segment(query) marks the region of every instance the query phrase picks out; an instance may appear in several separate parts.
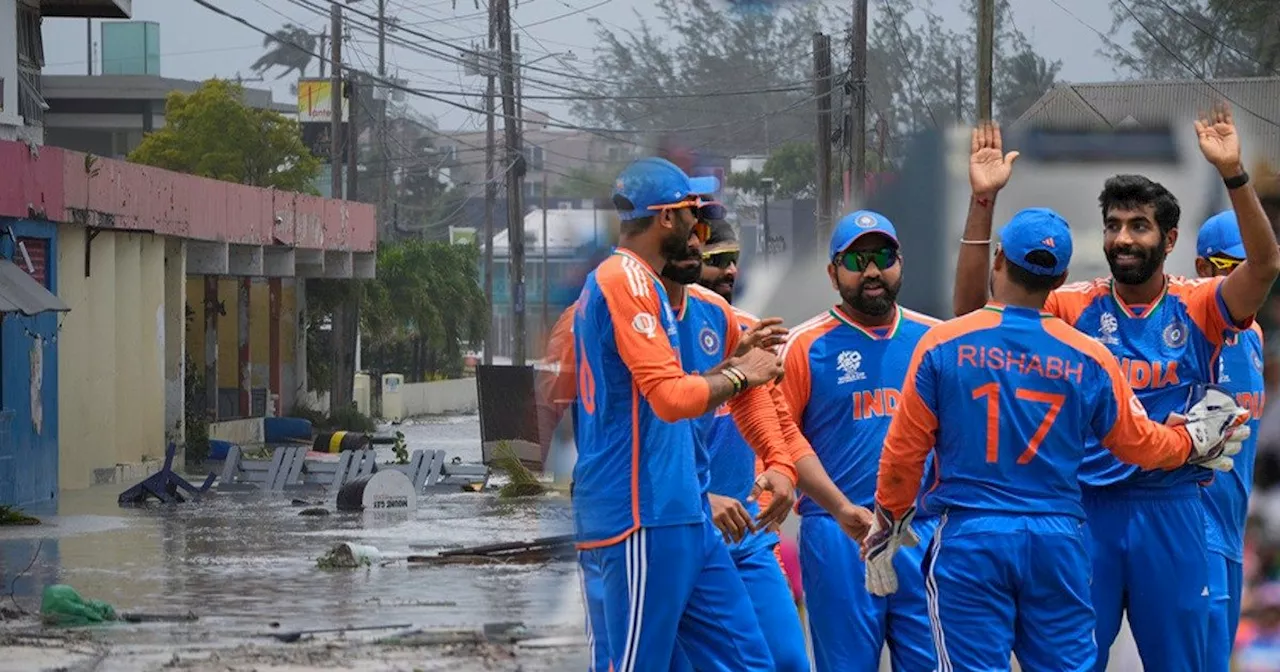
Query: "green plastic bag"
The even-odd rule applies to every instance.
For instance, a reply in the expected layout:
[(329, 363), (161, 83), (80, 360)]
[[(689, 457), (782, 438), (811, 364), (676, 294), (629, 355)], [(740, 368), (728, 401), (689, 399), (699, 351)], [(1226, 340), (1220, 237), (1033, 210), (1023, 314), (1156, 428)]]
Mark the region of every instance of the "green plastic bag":
[(47, 585), (42, 594), (41, 615), (42, 621), (48, 625), (63, 626), (80, 626), (118, 620), (113, 606), (98, 600), (86, 600), (72, 587), (63, 584)]

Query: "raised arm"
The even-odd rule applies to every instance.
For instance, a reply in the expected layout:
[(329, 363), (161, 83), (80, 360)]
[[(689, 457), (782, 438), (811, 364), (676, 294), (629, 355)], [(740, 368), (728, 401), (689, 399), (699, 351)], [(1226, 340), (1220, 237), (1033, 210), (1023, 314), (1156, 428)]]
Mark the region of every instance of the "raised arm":
[(989, 268), (991, 255), (991, 237), (996, 196), (1009, 180), (1018, 152), (1003, 153), (1002, 139), (999, 127), (993, 123), (984, 123), (972, 131), (970, 166), (969, 172), (972, 192), (964, 232), (961, 238), (953, 294), (953, 309), (957, 317), (981, 308), (987, 301)]
[(1228, 194), (1237, 218), (1246, 256), (1245, 262), (1228, 276), (1221, 289), (1223, 300), (1234, 323), (1241, 324), (1248, 322), (1262, 306), (1280, 272), (1280, 251), (1274, 231), (1252, 183), (1239, 184), (1239, 179), (1246, 176), (1241, 156), (1240, 141), (1229, 106), (1223, 102), (1194, 123), (1200, 147), (1206, 159), (1215, 166), (1228, 186)]
[(931, 449), (935, 446), (938, 421), (936, 414), (936, 373), (930, 351), (930, 340), (926, 337), (916, 347), (906, 378), (899, 409), (893, 418), (886, 436), (880, 462), (875, 499), (877, 505), (899, 520), (915, 505), (923, 475), (925, 462)]

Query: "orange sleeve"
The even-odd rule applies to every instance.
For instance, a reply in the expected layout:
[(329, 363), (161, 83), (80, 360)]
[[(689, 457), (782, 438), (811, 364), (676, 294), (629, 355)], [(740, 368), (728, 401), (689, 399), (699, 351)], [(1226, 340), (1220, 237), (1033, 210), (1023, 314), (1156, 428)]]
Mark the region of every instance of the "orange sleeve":
[(1084, 310), (1095, 297), (1099, 287), (1096, 282), (1083, 282), (1066, 285), (1059, 289), (1050, 292), (1043, 310), (1057, 317), (1070, 325), (1075, 325)]
[(780, 383), (780, 389), (793, 423), (797, 425), (801, 421), (811, 393), (810, 364), (808, 354), (813, 338), (806, 332), (800, 332), (791, 337), (784, 346), (783, 353), (784, 375)]
[(810, 444), (799, 429), (790, 411), (788, 403), (779, 386), (771, 383), (768, 387), (771, 396), (777, 413), (780, 428), (793, 464), (804, 458), (817, 455)]
[(1101, 403), (1115, 403), (1115, 417), (1114, 424), (1101, 439), (1102, 444), (1120, 460), (1147, 469), (1175, 469), (1185, 464), (1191, 451), (1191, 438), (1185, 429), (1167, 426), (1151, 420), (1122, 373), (1116, 360), (1109, 353), (1105, 356), (1095, 355), (1094, 359), (1100, 363), (1110, 381), (1110, 389), (1102, 392), (1112, 396)]
[(914, 505), (920, 486), (928, 453), (934, 447), (938, 422), (935, 412), (922, 396), (919, 381), (923, 380), (932, 386), (935, 374), (929, 352), (935, 342), (926, 335), (915, 347), (905, 380), (901, 405), (892, 420), (884, 442), (877, 479), (876, 504), (899, 518)]
[(1240, 319), (1233, 319), (1221, 295), (1222, 277), (1208, 279), (1183, 280), (1179, 285), (1170, 286), (1170, 291), (1179, 294), (1187, 306), (1189, 316), (1208, 337), (1213, 344), (1221, 346), (1228, 333), (1249, 328), (1253, 323), (1253, 315), (1244, 316)]
[(576, 304), (572, 304), (564, 311), (555, 324), (548, 341), (542, 369), (537, 374), (536, 401), (540, 443), (544, 463), (549, 453), (551, 438), (563, 415), (576, 397), (576, 383), (574, 353), (573, 322)]
[(659, 418), (667, 422), (695, 418), (706, 413), (711, 391), (709, 382), (700, 376), (686, 374), (680, 365), (662, 322), (663, 307), (654, 281), (636, 262), (625, 260), (597, 271), (597, 282), (608, 306), (618, 353), (628, 368), (637, 388)]
[(758, 386), (735, 396), (728, 401), (729, 408), (736, 426), (746, 442), (763, 461), (766, 469), (772, 469), (788, 477), (794, 487), (797, 480), (797, 475), (791, 454), (780, 430), (779, 418), (768, 386)]

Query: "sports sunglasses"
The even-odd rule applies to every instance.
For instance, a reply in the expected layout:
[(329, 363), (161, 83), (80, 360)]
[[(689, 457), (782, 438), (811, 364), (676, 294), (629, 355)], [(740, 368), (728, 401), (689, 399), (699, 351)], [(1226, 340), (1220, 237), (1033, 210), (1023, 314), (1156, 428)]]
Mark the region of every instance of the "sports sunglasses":
[(698, 237), (699, 241), (704, 243), (710, 237), (711, 231), (710, 225), (702, 215), (703, 210), (713, 206), (721, 208), (722, 213), (724, 207), (714, 201), (704, 201), (701, 197), (692, 196), (680, 202), (669, 204), (649, 206), (649, 210), (657, 211), (690, 209), (694, 210), (696, 221), (691, 231)]
[(1242, 264), (1244, 260), (1217, 256), (1209, 256), (1208, 261), (1218, 269), (1221, 270), (1230, 270)]
[(846, 269), (852, 272), (863, 272), (871, 263), (881, 270), (885, 270), (895, 265), (899, 259), (899, 254), (897, 249), (890, 247), (885, 247), (877, 250), (861, 251), (847, 251), (838, 256), (838, 262)]
[(706, 253), (702, 256), (704, 264), (719, 269), (725, 269), (738, 263), (741, 253), (737, 250), (722, 250), (717, 252)]

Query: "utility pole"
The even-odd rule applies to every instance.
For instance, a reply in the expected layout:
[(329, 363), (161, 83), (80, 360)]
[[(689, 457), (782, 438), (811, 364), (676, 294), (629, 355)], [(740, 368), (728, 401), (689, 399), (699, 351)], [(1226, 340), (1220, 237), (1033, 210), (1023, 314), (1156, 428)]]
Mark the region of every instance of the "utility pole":
[(831, 170), (832, 164), (831, 131), (832, 120), (831, 99), (831, 68), (830, 37), (819, 32), (813, 34), (813, 46), (815, 93), (817, 104), (817, 129), (815, 141), (817, 187), (817, 237), (820, 249), (825, 249), (825, 241), (830, 239), (833, 223)]
[(977, 89), (978, 121), (989, 121), (992, 117), (993, 50), (994, 46), (995, 0), (978, 0), (978, 58)]
[(492, 340), (493, 305), (493, 257), (494, 211), (496, 192), (494, 164), (495, 156), (495, 121), (494, 112), (495, 78), (493, 72), (491, 57), (495, 49), (496, 13), (497, 3), (491, 0), (488, 4), (488, 45), (484, 60), (487, 84), (485, 100), (486, 122), (485, 165), (485, 184), (484, 188), (485, 204), (483, 270), (484, 288), (487, 310), (485, 321), (483, 365), (492, 365), (494, 344)]
[(761, 182), (763, 199), (762, 214), (762, 230), (764, 241), (763, 255), (766, 259), (772, 256), (771, 245), (771, 233), (769, 219), (769, 196), (774, 186), (774, 178), (762, 178)]
[(343, 162), (342, 145), (342, 104), (343, 100), (342, 89), (341, 47), (342, 23), (341, 5), (335, 2), (330, 5), (331, 31), (331, 48), (330, 59), (332, 63), (330, 82), (331, 90), (331, 135), (330, 154), (331, 176), (331, 198), (342, 198), (342, 166)]
[(512, 294), (513, 314), (513, 364), (518, 367), (526, 365), (526, 339), (524, 268), (525, 243), (521, 201), (523, 177), (526, 168), (521, 149), (521, 129), (517, 109), (510, 13), (510, 0), (497, 0), (500, 9), (499, 42), (501, 53), (502, 80), (501, 85), (502, 93), (506, 151), (504, 163), (508, 166), (506, 173), (510, 262), (510, 286)]
[(357, 116), (363, 111), (364, 107), (359, 97), (359, 89), (354, 72), (346, 78), (345, 95), (348, 102), (347, 143), (346, 141), (347, 157), (346, 169), (347, 173), (347, 192), (344, 200), (353, 201), (358, 201), (358, 163), (359, 157)]
[(853, 81), (853, 121), (851, 131), (852, 137), (846, 141), (852, 149), (851, 157), (852, 169), (852, 191), (856, 200), (861, 204), (865, 183), (866, 149), (866, 100), (868, 0), (855, 0), (852, 53)]
[(391, 89), (385, 86), (386, 76), (385, 60), (386, 44), (386, 0), (378, 0), (378, 71), (379, 82), (376, 86), (383, 91), (382, 99), (378, 105), (378, 154), (382, 168), (380, 172), (378, 199), (378, 233), (382, 234), (387, 231), (386, 220), (388, 183), (392, 170), (387, 143), (387, 111)]
[(541, 324), (543, 342), (550, 335), (548, 294), (549, 296), (549, 265), (548, 242), (548, 213), (547, 209), (548, 183), (547, 173), (543, 170), (541, 189), (542, 228), (541, 241), (542, 245), (541, 284), (542, 299), (541, 304)]
[(92, 76), (93, 74), (93, 50), (92, 27), (92, 18), (86, 20), (86, 46), (87, 68), (87, 75)]
[[(328, 33), (322, 31), (319, 35), (319, 49), (317, 53), (321, 55), (325, 53), (328, 36)], [(324, 58), (320, 58), (318, 64), (319, 71), (317, 76), (320, 78), (324, 78), (326, 61)]]
[(954, 111), (955, 119), (957, 124), (963, 123), (963, 78), (962, 61), (960, 56), (956, 56), (954, 65), (955, 91)]

